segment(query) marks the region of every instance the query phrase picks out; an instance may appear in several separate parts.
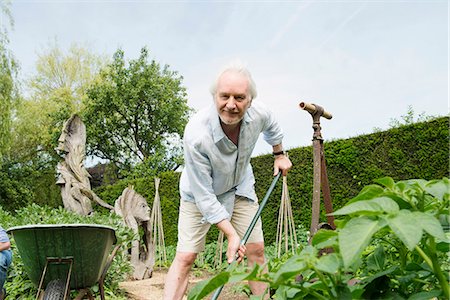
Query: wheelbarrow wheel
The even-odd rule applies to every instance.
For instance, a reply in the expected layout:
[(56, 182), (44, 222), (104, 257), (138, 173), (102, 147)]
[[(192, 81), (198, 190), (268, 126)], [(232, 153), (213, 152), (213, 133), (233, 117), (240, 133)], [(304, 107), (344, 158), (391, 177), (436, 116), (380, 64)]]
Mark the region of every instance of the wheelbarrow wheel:
[(56, 279), (49, 282), (45, 290), (43, 300), (64, 300), (65, 296), (64, 294), (65, 292), (65, 283), (64, 281), (60, 279)]

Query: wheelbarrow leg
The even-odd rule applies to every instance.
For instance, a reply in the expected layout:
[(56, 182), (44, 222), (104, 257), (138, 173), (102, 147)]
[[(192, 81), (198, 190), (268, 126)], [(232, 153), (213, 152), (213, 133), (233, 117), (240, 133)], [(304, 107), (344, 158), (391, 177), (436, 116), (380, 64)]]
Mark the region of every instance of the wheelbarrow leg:
[(45, 266), (44, 267), (43, 273), (42, 271), (40, 282), (38, 288), (38, 292), (35, 299), (36, 300), (40, 299), (40, 296), (42, 288), (43, 283), (45, 276), (47, 270), (48, 264), (49, 263), (47, 259)]
[(70, 286), (70, 282), (73, 264), (73, 257), (58, 258), (52, 257), (47, 257), (43, 272), (42, 272), (38, 289), (38, 292), (36, 296), (36, 300), (40, 299), (42, 289), (46, 273), (48, 268), (50, 264), (69, 264), (69, 268), (67, 277), (65, 285), (64, 298), (65, 300), (69, 294)]
[(89, 300), (95, 300), (95, 299), (92, 294), (90, 290), (88, 289), (81, 289), (79, 293), (74, 300), (80, 300), (84, 299), (85, 296), (87, 296)]
[(107, 271), (112, 263), (113, 260), (117, 252), (121, 246), (119, 243), (118, 245), (116, 245), (111, 254), (108, 258), (105, 264), (105, 266), (103, 270), (99, 280), (99, 284), (100, 296), (101, 300), (105, 300), (104, 283), (105, 278), (107, 273)]

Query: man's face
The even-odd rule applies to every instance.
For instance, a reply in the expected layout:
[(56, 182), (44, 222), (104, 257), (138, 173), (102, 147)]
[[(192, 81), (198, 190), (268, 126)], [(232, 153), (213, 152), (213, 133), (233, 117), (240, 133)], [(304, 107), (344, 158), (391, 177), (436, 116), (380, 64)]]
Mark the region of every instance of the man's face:
[(224, 72), (219, 79), (215, 96), (215, 100), (217, 111), (222, 122), (227, 125), (234, 125), (239, 123), (243, 118), (247, 110), (251, 104), (251, 98), (248, 92), (248, 81), (246, 77), (240, 74), (232, 72)]

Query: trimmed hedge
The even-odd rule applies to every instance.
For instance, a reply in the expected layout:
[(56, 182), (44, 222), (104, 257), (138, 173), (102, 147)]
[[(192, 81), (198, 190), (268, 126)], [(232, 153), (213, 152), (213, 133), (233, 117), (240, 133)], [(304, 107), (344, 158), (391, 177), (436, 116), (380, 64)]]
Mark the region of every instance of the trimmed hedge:
[[(324, 150), (331, 193), (334, 209), (342, 207), (347, 200), (357, 195), (363, 186), (373, 183), (375, 179), (386, 176), (390, 176), (396, 181), (415, 178), (430, 180), (449, 176), (449, 117), (443, 117), (427, 122), (417, 123), (367, 135), (324, 143)], [(313, 165), (312, 146), (290, 149), (288, 154), (294, 166), (287, 177), (295, 223), (310, 228), (313, 181)], [(160, 175), (161, 181), (159, 188), (164, 230), (167, 245), (176, 245), (179, 197), (178, 186), (180, 173), (167, 172)], [(112, 185), (98, 188), (96, 192), (101, 198), (113, 205), (126, 186), (134, 185), (136, 191), (145, 197), (152, 208), (155, 190), (153, 178), (142, 178), (134, 180), (124, 180)], [(262, 217), (266, 243), (271, 243), (275, 241), (278, 211), (281, 197), (282, 185), (280, 180), (273, 192), (263, 212)], [(273, 178), (273, 158), (271, 154), (252, 158), (252, 164), (256, 180), (256, 191), (259, 198), (263, 198)], [(208, 241), (214, 241), (217, 237), (217, 232), (214, 225), (214, 230), (210, 231)], [(325, 220), (323, 206), (321, 220)]]

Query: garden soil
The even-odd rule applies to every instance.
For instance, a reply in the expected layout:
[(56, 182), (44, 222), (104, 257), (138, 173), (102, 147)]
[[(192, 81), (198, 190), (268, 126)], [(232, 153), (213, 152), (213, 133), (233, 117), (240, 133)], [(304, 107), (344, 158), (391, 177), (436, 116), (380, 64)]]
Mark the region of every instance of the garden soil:
[[(161, 300), (163, 297), (163, 291), (165, 278), (167, 273), (166, 269), (157, 270), (157, 268), (153, 273), (152, 278), (143, 280), (123, 282), (119, 284), (122, 289), (126, 291), (127, 299), (134, 300)], [(219, 299), (224, 300), (228, 299), (239, 300), (250, 299), (247, 295), (240, 291), (239, 285), (243, 286), (242, 282), (237, 284), (227, 284), (224, 288), (219, 298)], [(212, 275), (206, 272), (191, 272), (189, 279), (188, 291), (197, 283), (214, 275)], [(211, 294), (209, 297), (204, 299), (211, 299)], [(183, 299), (187, 299), (186, 295)]]

